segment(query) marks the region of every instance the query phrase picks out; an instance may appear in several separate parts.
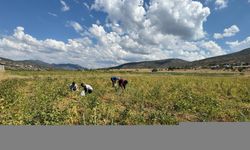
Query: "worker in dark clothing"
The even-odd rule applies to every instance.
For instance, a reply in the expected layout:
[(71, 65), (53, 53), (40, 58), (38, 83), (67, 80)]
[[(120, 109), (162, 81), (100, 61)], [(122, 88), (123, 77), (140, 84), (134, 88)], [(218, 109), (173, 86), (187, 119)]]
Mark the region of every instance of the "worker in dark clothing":
[(128, 83), (128, 81), (124, 79), (119, 79), (118, 81), (119, 87), (125, 90), (126, 86)]
[(74, 82), (72, 82), (72, 83), (69, 87), (71, 91), (77, 91), (78, 89), (78, 87), (76, 83)]

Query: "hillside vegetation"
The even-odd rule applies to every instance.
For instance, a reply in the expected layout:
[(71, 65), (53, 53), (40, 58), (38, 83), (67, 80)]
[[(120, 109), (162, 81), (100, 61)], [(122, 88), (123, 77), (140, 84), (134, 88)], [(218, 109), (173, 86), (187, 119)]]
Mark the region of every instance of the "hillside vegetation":
[(191, 62), (179, 59), (169, 59), (152, 61), (134, 62), (129, 63), (110, 68), (112, 69), (131, 69), (154, 68), (167, 68), (171, 67), (180, 68), (202, 67), (207, 67), (213, 65), (218, 65), (231, 64), (240, 65), (241, 63), (250, 64), (250, 48), (237, 52), (225, 55), (213, 57), (201, 60), (199, 60)]
[(35, 71), (40, 70), (83, 70), (87, 68), (85, 68), (75, 64), (51, 64), (38, 60), (29, 60), (15, 61), (10, 59), (2, 58), (0, 56), (0, 65), (4, 65), (7, 70), (31, 70)]

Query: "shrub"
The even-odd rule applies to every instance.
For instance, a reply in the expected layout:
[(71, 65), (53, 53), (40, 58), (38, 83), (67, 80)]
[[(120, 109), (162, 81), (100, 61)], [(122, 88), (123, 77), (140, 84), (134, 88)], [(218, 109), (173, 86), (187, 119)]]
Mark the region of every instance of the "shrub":
[(156, 68), (152, 69), (152, 72), (157, 72), (158, 70), (159, 69)]

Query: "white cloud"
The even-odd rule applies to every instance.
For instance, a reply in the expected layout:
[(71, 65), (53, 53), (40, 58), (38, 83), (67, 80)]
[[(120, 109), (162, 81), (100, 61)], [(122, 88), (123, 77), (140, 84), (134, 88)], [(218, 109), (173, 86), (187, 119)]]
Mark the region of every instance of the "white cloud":
[(94, 4), (90, 7), (96, 10), (100, 10), (108, 13), (109, 20), (113, 23), (121, 22), (121, 26), (123, 27), (125, 32), (131, 32), (141, 30), (154, 30), (154, 32), (158, 32), (163, 34), (174, 35), (187, 39), (199, 39), (204, 37), (205, 33), (203, 29), (203, 24), (210, 13), (209, 8), (203, 6), (200, 2), (189, 0), (180, 0), (176, 1), (166, 0), (152, 0), (147, 12), (141, 4), (143, 2), (140, 0), (123, 0), (125, 1), (117, 0), (105, 0), (107, 1), (100, 0), (96, 0)]
[(206, 49), (209, 53), (210, 55), (208, 56), (216, 56), (225, 54), (224, 50), (216, 43), (214, 41), (210, 41), (204, 42), (205, 41), (201, 42), (201, 48), (202, 48)]
[[(25, 33), (23, 27), (17, 27), (14, 31), (13, 35), (0, 38), (0, 52), (1, 56), (13, 59), (39, 59), (51, 63), (64, 63), (66, 62), (79, 64), (83, 66), (92, 68), (112, 66), (133, 61), (151, 60), (171, 58), (179, 58), (187, 60), (195, 60), (207, 57), (221, 54), (223, 51), (214, 41), (208, 41), (189, 42), (174, 36), (164, 36), (159, 39), (159, 44), (157, 45), (146, 43), (143, 44), (132, 35), (121, 35), (115, 32), (109, 32), (105, 31), (104, 26), (93, 24), (89, 31), (98, 42), (94, 44), (90, 38), (84, 37), (77, 39), (70, 39), (66, 42), (60, 41), (53, 39), (38, 40), (30, 35)], [(156, 35), (156, 37), (160, 37), (162, 35)]]
[(216, 9), (222, 9), (227, 7), (228, 5), (228, 0), (217, 0), (215, 1)]
[(89, 28), (90, 33), (91, 33), (97, 37), (101, 37), (105, 35), (106, 33), (106, 31), (104, 29), (101, 25), (99, 26), (95, 24), (94, 23), (90, 29)]
[[(135, 39), (130, 35), (119, 35), (118, 33), (114, 32), (107, 33), (103, 27), (99, 25), (94, 25), (90, 28), (90, 32), (95, 36), (99, 43), (98, 44), (104, 49), (109, 49), (109, 47), (113, 47), (117, 48), (112, 50), (114, 54), (116, 51), (122, 51), (126, 54), (130, 53), (139, 57), (137, 59), (143, 60), (164, 59), (170, 57), (181, 58), (187, 60), (194, 60), (201, 59), (206, 57), (220, 55), (224, 53), (223, 49), (217, 44), (213, 41), (208, 41), (189, 42), (173, 36), (162, 36), (159, 40), (157, 45), (145, 42), (146, 43), (141, 43), (141, 41), (135, 38)], [(127, 55), (121, 58), (127, 61)], [(160, 37), (161, 35), (150, 36), (153, 37)], [(114, 59), (119, 56), (117, 56), (112, 59)]]
[(208, 5), (210, 3), (214, 3), (215, 7), (215, 10), (220, 10), (224, 8), (228, 7), (229, 0), (205, 0), (204, 4), (205, 2), (205, 5)]
[(54, 17), (57, 17), (58, 15), (54, 13), (48, 12), (48, 15), (50, 15)]
[(98, 23), (93, 25), (89, 28), (82, 27), (79, 23), (72, 21), (68, 22), (67, 25), (73, 27), (76, 32), (80, 33), (83, 37), (76, 39), (70, 39), (66, 42), (60, 41), (53, 39), (38, 40), (34, 37), (25, 33), (23, 27), (18, 27), (11, 36), (0, 38), (0, 53), (2, 57), (17, 58), (40, 59), (48, 62), (59, 63), (64, 62), (76, 63), (86, 67), (106, 67), (134, 61), (154, 60), (172, 58), (178, 58), (188, 60), (195, 60), (222, 54), (224, 53), (223, 49), (213, 41), (207, 41), (203, 38), (206, 34), (203, 28), (203, 24), (210, 13), (209, 8), (203, 6), (200, 2), (189, 0), (152, 0), (146, 10), (141, 4), (142, 2), (138, 0), (97, 0), (90, 8), (99, 11), (103, 11), (107, 13), (108, 17), (104, 26)]
[(231, 37), (237, 34), (240, 30), (236, 25), (232, 25), (231, 27), (224, 29), (224, 33), (220, 34), (222, 33), (215, 33), (214, 36), (215, 39), (223, 39), (225, 37)]
[(96, 24), (100, 25), (101, 24), (100, 20), (97, 19), (96, 22)]
[(62, 4), (61, 10), (65, 12), (65, 11), (69, 11), (70, 9), (70, 8), (66, 3), (65, 1), (61, 0), (60, 0), (61, 6)]
[(223, 34), (218, 33), (214, 33), (214, 36), (212, 36), (216, 39), (220, 39), (224, 38)]
[(92, 45), (92, 41), (86, 37), (78, 39), (70, 39), (66, 42), (60, 41), (53, 39), (38, 40), (30, 35), (25, 33), (23, 27), (17, 27), (14, 31), (13, 35), (7, 36), (0, 39), (0, 53), (2, 57), (14, 59), (39, 59), (51, 63), (64, 63), (66, 62), (80, 64), (87, 67), (96, 67), (96, 65), (102, 66), (99, 64), (95, 65), (96, 57), (92, 56), (97, 56), (101, 60), (102, 53), (98, 52), (94, 47), (89, 47)]
[[(53, 49), (55, 51), (60, 51), (60, 52), (62, 51), (67, 52), (67, 49), (65, 43), (61, 41), (59, 41), (52, 39), (47, 39), (44, 41), (41, 42), (44, 44), (44, 47), (49, 49), (48, 53), (49, 51), (49, 53), (51, 52), (50, 49)], [(45, 48), (44, 50), (47, 52)]]
[(174, 35), (179, 36), (186, 39), (199, 39), (204, 37), (205, 33), (203, 29), (203, 24), (206, 20), (207, 16), (211, 13), (210, 12), (209, 8), (205, 7), (204, 8), (200, 2), (199, 2), (188, 0), (171, 1), (169, 0), (153, 0), (151, 6), (150, 4), (149, 10), (147, 14), (150, 22), (153, 27), (160, 32), (164, 34), (170, 34)]
[(88, 9), (90, 9), (90, 6), (85, 2), (83, 2), (83, 5)]
[(81, 33), (83, 30), (83, 28), (78, 22), (74, 21), (69, 21), (67, 22), (68, 26), (72, 27), (77, 33)]
[(236, 41), (230, 42), (226, 42), (227, 46), (228, 44), (229, 46), (230, 47), (232, 51), (237, 51), (242, 50), (248, 48), (250, 48), (250, 37), (248, 37), (242, 41), (239, 42), (238, 40)]
[[(203, 58), (216, 55), (215, 53), (205, 52), (201, 49), (201, 45), (197, 42), (188, 42), (187, 39), (190, 41), (200, 39), (204, 37), (206, 33), (203, 29), (203, 24), (210, 13), (209, 8), (205, 7), (199, 2), (188, 0), (171, 1), (169, 0), (152, 0), (147, 9), (142, 6), (143, 1), (137, 0), (126, 0), (122, 1), (118, 0), (96, 0), (91, 8), (98, 11), (105, 11), (108, 15), (108, 22), (105, 26), (110, 29), (112, 34), (117, 33), (118, 44), (121, 48), (128, 52), (142, 55), (140, 59), (158, 59), (172, 57), (176, 57), (191, 60)], [(100, 43), (105, 43), (106, 35), (104, 29), (95, 27), (95, 30), (90, 32), (95, 35)], [(220, 49), (219, 52), (224, 50)]]

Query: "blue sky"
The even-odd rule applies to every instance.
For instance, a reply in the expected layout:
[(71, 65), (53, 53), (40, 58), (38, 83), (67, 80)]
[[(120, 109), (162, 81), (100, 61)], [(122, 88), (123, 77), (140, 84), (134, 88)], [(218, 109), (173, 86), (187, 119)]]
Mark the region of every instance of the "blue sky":
[(177, 58), (185, 59), (190, 61), (225, 54), (241, 50), (250, 47), (250, 2), (247, 0), (201, 0), (197, 1), (189, 0), (99, 0), (27, 0), (23, 1), (17, 0), (2, 0), (0, 3), (0, 57), (4, 57), (17, 60), (30, 59), (37, 59), (51, 63), (73, 63), (81, 65), (85, 67), (93, 68), (113, 66), (133, 61), (154, 60), (158, 59)]

